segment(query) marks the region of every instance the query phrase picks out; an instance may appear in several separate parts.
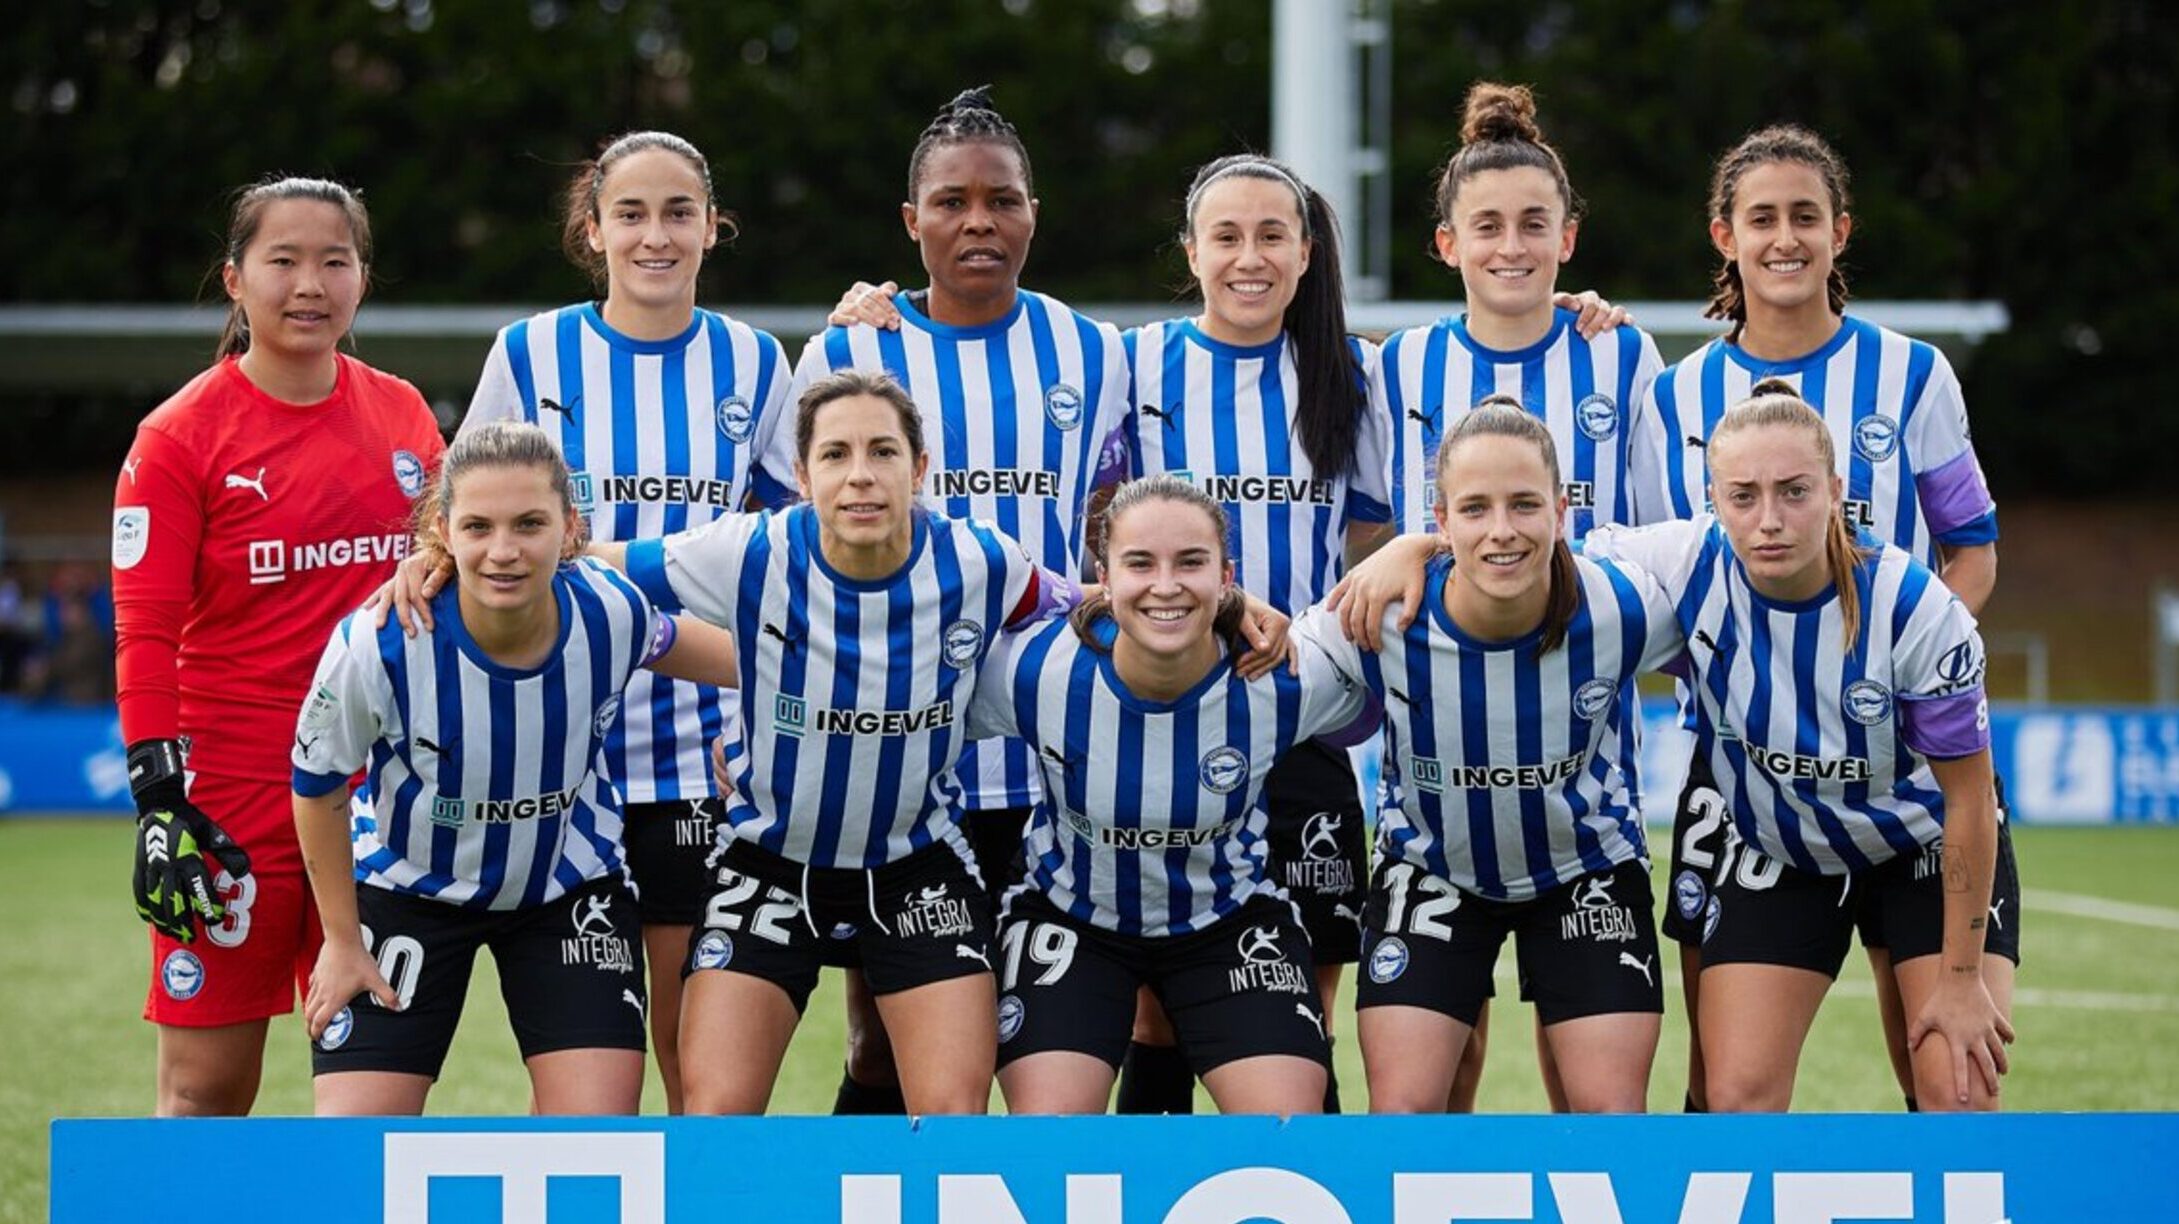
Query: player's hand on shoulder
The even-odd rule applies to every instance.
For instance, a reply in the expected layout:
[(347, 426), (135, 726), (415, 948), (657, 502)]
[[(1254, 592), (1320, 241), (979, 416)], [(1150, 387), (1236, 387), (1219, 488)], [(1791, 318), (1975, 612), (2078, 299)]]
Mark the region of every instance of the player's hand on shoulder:
[(1235, 662), (1236, 672), (1245, 680), (1253, 680), (1271, 672), (1284, 663), (1298, 671), (1298, 662), (1293, 659), (1293, 648), (1289, 638), (1291, 619), (1254, 595), (1243, 592), (1244, 605), (1240, 627), (1242, 639), (1249, 647)]
[(891, 300), (899, 291), (897, 282), (887, 281), (877, 285), (858, 281), (843, 296), (827, 318), (828, 326), (849, 326), (864, 324), (884, 330), (899, 330), (902, 316)]
[(1363, 649), (1374, 652), (1382, 648), (1381, 627), (1386, 610), (1396, 601), (1403, 606), (1396, 626), (1403, 631), (1412, 625), (1423, 601), (1427, 566), (1438, 547), (1437, 536), (1415, 533), (1397, 537), (1360, 562), (1333, 587), (1324, 600), (1326, 609), (1336, 614), (1345, 638)]
[(453, 576), (454, 568), (450, 556), (435, 549), (425, 549), (412, 554), (399, 563), (392, 579), (381, 586), (364, 604), (364, 609), (373, 613), (373, 629), (383, 629), (390, 613), (397, 617), (406, 636), (414, 637), (419, 630), (430, 631), (435, 628), (429, 603)]
[(1591, 339), (1603, 332), (1632, 321), (1631, 313), (1623, 307), (1615, 305), (1603, 298), (1595, 290), (1585, 290), (1579, 293), (1559, 292), (1554, 295), (1553, 302), (1556, 307), (1577, 312), (1576, 329), (1581, 338)]

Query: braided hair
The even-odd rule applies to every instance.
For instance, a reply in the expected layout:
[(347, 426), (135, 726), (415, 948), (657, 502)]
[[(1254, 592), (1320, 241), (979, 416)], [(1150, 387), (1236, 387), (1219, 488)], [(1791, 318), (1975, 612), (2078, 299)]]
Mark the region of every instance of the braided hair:
[(917, 200), (924, 165), (929, 155), (938, 148), (967, 143), (990, 142), (1012, 150), (1019, 160), (1027, 193), (1034, 197), (1033, 176), (1029, 155), (1015, 127), (1001, 115), (992, 102), (989, 84), (962, 91), (940, 109), (918, 138), (911, 155), (908, 170), (908, 200)]

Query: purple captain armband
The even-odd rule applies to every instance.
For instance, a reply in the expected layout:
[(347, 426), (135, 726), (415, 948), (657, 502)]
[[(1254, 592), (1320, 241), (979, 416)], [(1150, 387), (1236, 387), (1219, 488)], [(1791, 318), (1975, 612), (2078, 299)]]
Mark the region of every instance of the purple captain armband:
[(1923, 756), (1942, 759), (1970, 756), (1989, 747), (1990, 743), (1986, 696), (1981, 684), (1939, 696), (1902, 696), (1898, 703), (1902, 737), (1908, 745)]

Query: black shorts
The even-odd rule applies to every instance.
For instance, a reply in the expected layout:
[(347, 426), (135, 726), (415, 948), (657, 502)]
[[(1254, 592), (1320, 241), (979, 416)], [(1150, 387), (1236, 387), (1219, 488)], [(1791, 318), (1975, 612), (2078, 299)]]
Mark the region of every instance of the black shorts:
[(719, 831), (724, 827), (724, 803), (715, 797), (702, 800), (631, 804), (626, 807), (623, 841), (629, 870), (637, 891), (639, 917), (645, 925), (693, 925), (701, 914), (713, 875), (708, 863), (717, 848)]
[[(2018, 964), (2021, 916), (2020, 887), (2010, 822), (2006, 808), (2004, 786), (2000, 777), (1995, 783), (1999, 808), (1998, 841), (1994, 865), (1990, 931), (1985, 950), (1995, 952)], [(1864, 905), (1857, 912), (1857, 931), (1864, 948), (1889, 948), (1886, 917), (1879, 906)]]
[(1028, 806), (964, 811), (961, 822), (992, 904), (995, 930), (999, 900), (1010, 887), (1021, 882), (1026, 876), (1025, 835), (1036, 808)]
[(1710, 901), (1710, 880), (1726, 845), (1729, 820), (1727, 805), (1714, 780), (1708, 753), (1698, 750), (1692, 754), (1686, 778), (1678, 800), (1672, 832), (1668, 902), (1661, 928), (1664, 937), (1687, 946), (1702, 944), (1703, 917)]
[(1426, 1008), (1474, 1026), (1485, 1000), (1492, 996), (1496, 959), (1508, 933), (1515, 938), (1521, 998), (1535, 1003), (1540, 1020), (1547, 1025), (1594, 1015), (1663, 1012), (1662, 980), (1648, 871), (1637, 861), (1580, 878), (1524, 901), (1498, 901), (1469, 894), (1407, 862), (1381, 864), (1365, 910), (1366, 955), (1357, 988), (1356, 1007), (1402, 1005)]
[(970, 862), (965, 844), (941, 841), (876, 870), (807, 867), (737, 839), (723, 849), (712, 892), (692, 938), (684, 974), (710, 970), (741, 972), (779, 985), (802, 1011), (824, 965), (861, 967), (874, 994), (888, 994), (991, 969), (992, 920), (989, 899)]
[(1130, 1043), (1138, 989), (1147, 985), (1163, 1005), (1192, 1071), (1199, 1076), (1235, 1059), (1279, 1053), (1330, 1064), (1309, 942), (1290, 905), (1259, 895), (1199, 932), (1165, 937), (1125, 936), (1070, 917), (1037, 892), (1024, 891), (1012, 900), (1002, 939), (999, 1066), (1035, 1053), (1059, 1050), (1087, 1054), (1118, 1068)]
[(367, 946), (376, 951), (382, 973), (408, 1005), (390, 1013), (364, 994), (337, 1015), (313, 1048), (313, 1073), (384, 1071), (438, 1076), (458, 1025), (479, 946), (491, 949), (509, 1016), (523, 1058), (566, 1049), (646, 1049), (644, 955), (634, 899), (621, 878), (596, 879), (550, 903), (512, 911), (473, 910), (372, 886), (358, 887), (358, 907)]
[[(1875, 931), (1895, 964), (1940, 952), (1943, 927), (1942, 842), (1857, 873), (1830, 876), (1805, 872), (1735, 840), (1729, 855), (1721, 860), (1704, 921), (1703, 962), (1705, 969), (1715, 964), (1748, 963), (1804, 968), (1836, 978), (1857, 927)], [(2017, 922), (1986, 926), (1984, 952), (2019, 962)]]
[(1269, 879), (1284, 889), (1299, 910), (1317, 964), (1353, 964), (1359, 953), (1361, 912), (1367, 884), (1367, 839), (1364, 810), (1348, 752), (1311, 739), (1298, 742), (1276, 763), (1266, 779), (1262, 801), (1269, 815), (1266, 841)]

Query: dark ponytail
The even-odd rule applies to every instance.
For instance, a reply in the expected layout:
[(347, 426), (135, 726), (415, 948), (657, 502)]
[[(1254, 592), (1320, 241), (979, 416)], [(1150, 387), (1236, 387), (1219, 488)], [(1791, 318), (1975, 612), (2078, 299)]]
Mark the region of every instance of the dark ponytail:
[(1298, 437), (1314, 471), (1327, 478), (1346, 476), (1355, 471), (1357, 439), (1369, 405), (1364, 375), (1348, 339), (1337, 219), (1327, 200), (1281, 162), (1250, 153), (1220, 158), (1200, 168), (1186, 197), (1184, 242), (1192, 245), (1198, 201), (1211, 184), (1232, 177), (1249, 177), (1277, 183), (1295, 193), (1303, 238), (1311, 244), (1309, 263), (1281, 320), (1296, 363), (1298, 399), (1294, 412)]

